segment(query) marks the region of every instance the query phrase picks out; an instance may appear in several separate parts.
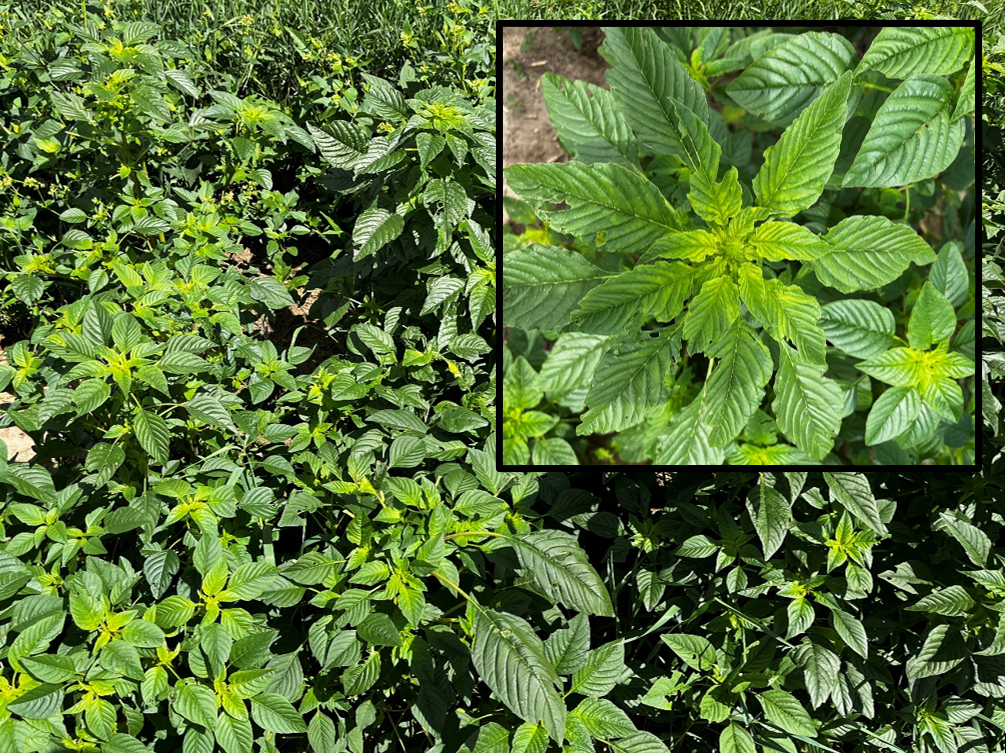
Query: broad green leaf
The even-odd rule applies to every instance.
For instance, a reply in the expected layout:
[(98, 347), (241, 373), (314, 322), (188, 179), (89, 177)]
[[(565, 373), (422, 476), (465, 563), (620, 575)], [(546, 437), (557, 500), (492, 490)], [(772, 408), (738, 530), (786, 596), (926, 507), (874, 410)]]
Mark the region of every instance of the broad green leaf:
[(604, 43), (599, 52), (613, 67), (605, 71), (605, 76), (619, 109), (641, 142), (656, 154), (675, 154), (685, 157), (681, 142), (679, 123), (674, 104), (679, 102), (695, 114), (703, 123), (708, 123), (710, 116), (707, 96), (699, 83), (689, 76), (688, 72), (672, 51), (650, 27), (609, 27), (601, 27), (605, 35)]
[(560, 247), (532, 244), (528, 247), (504, 255), (501, 260), (503, 283), (503, 323), (512, 326), (518, 326), (524, 329), (554, 329), (568, 323), (570, 312), (574, 310), (589, 290), (611, 276), (589, 262), (580, 254)]
[(719, 743), (719, 753), (756, 753), (755, 743), (749, 732), (738, 724), (732, 722), (720, 732)]
[(24, 719), (47, 719), (61, 711), (64, 697), (64, 688), (59, 685), (43, 683), (23, 693), (7, 704), (7, 710)]
[(865, 443), (870, 446), (882, 443), (898, 437), (914, 423), (922, 408), (922, 402), (916, 388), (902, 386), (888, 388), (874, 403), (867, 418), (865, 436)]
[(231, 598), (237, 600), (251, 600), (258, 599), (271, 585), (277, 574), (277, 567), (267, 562), (258, 560), (240, 565), (230, 576), (227, 589)]
[(545, 73), (541, 79), (542, 90), (552, 126), (564, 148), (577, 160), (587, 163), (603, 162), (623, 164), (628, 167), (638, 167), (636, 140), (623, 116), (616, 108), (612, 92), (582, 81), (569, 81), (552, 73)]
[(471, 651), (472, 662), (478, 675), (510, 710), (526, 722), (543, 722), (551, 738), (561, 742), (564, 736), (566, 708), (556, 689), (561, 681), (546, 658), (541, 640), (527, 622), (514, 615), (477, 607), (474, 624), (475, 636)]
[(716, 663), (716, 650), (707, 639), (700, 636), (676, 633), (661, 634), (661, 640), (688, 666), (694, 669), (704, 671), (712, 669)]
[(712, 686), (703, 696), (700, 703), (699, 715), (710, 722), (721, 723), (730, 717), (733, 700), (729, 697), (729, 693), (725, 692), (722, 686)]
[(747, 257), (754, 261), (812, 260), (826, 255), (832, 251), (823, 240), (805, 227), (787, 222), (766, 222), (758, 227), (747, 241), (749, 249), (746, 253)]
[(795, 346), (805, 362), (824, 365), (826, 347), (824, 331), (817, 324), (821, 310), (816, 300), (795, 286), (785, 285), (776, 279), (763, 280), (761, 269), (746, 263), (739, 271), (741, 297), (751, 312), (766, 327), (773, 338), (780, 342), (787, 340)]
[(963, 547), (968, 558), (977, 566), (982, 567), (986, 566), (991, 547), (989, 537), (980, 529), (968, 522), (955, 517), (950, 513), (945, 512), (940, 514), (940, 521), (936, 529), (944, 531), (953, 537)]
[(954, 585), (927, 595), (911, 606), (905, 607), (909, 611), (921, 611), (948, 616), (963, 616), (969, 613), (976, 603), (962, 586)]
[(613, 616), (613, 609), (607, 589), (601, 577), (589, 563), (587, 556), (574, 537), (561, 531), (545, 530), (519, 536), (503, 536), (503, 540), (507, 541), (514, 548), (521, 566), (526, 569), (540, 589), (552, 600), (581, 612), (605, 616)]
[(216, 623), (203, 626), (200, 647), (207, 659), (212, 679), (216, 679), (222, 674), (229, 659), (233, 642), (233, 638), (221, 624)]
[(912, 310), (908, 325), (907, 333), (909, 344), (915, 349), (926, 350), (932, 345), (941, 341), (948, 341), (953, 334), (956, 326), (956, 316), (950, 303), (928, 280), (923, 286), (920, 294)]
[(953, 115), (954, 120), (975, 113), (975, 67), (977, 58), (972, 58), (967, 74), (963, 83)]
[(845, 643), (854, 651), (865, 659), (868, 657), (868, 641), (865, 629), (862, 623), (853, 615), (840, 609), (834, 609), (831, 613), (832, 626)]
[(689, 352), (694, 353), (707, 351), (712, 343), (716, 343), (726, 336), (740, 316), (739, 292), (737, 286), (730, 277), (725, 275), (706, 281), (697, 296), (690, 302), (688, 312), (684, 320), (683, 336), (689, 343)]
[(361, 639), (378, 646), (398, 647), (402, 645), (401, 637), (398, 629), (388, 615), (380, 612), (374, 612), (367, 616), (357, 627), (358, 634)]
[(588, 387), (595, 371), (609, 343), (609, 338), (605, 336), (571, 332), (561, 334), (555, 343), (540, 371), (538, 379), (539, 386), (551, 395), (561, 395), (576, 389), (582, 389)]
[(692, 173), (689, 178), (689, 192), (687, 196), (689, 202), (696, 213), (709, 224), (724, 227), (728, 225), (730, 219), (740, 213), (742, 205), (742, 192), (736, 167), (731, 167), (725, 174), (722, 180), (717, 182), (704, 172)]
[(791, 523), (791, 503), (778, 491), (766, 483), (765, 475), (762, 474), (759, 484), (747, 494), (746, 505), (757, 534), (762, 544), (765, 561), (770, 560), (783, 544)]
[(714, 446), (722, 446), (731, 441), (740, 433), (759, 406), (764, 396), (764, 388), (772, 374), (772, 360), (768, 349), (743, 322), (738, 321), (725, 336), (710, 349), (707, 355), (717, 360), (712, 373), (703, 390), (705, 403), (702, 420), (711, 428), (710, 441)]
[(692, 261), (700, 261), (709, 256), (716, 256), (719, 252), (720, 241), (716, 236), (705, 230), (695, 230), (686, 232), (674, 233), (665, 236), (656, 242), (647, 253), (648, 258), (655, 256), (664, 258), (685, 259)]
[(614, 753), (669, 753), (669, 747), (655, 735), (649, 732), (640, 731), (620, 740), (613, 740), (608, 743)]
[(213, 730), (217, 743), (225, 753), (251, 753), (253, 745), (254, 738), (250, 722), (246, 718), (236, 719), (225, 713), (221, 713)]
[(670, 362), (678, 347), (671, 327), (657, 332), (642, 332), (606, 354), (598, 368), (585, 402), (589, 408), (577, 430), (578, 435), (619, 431), (646, 419), (647, 411), (661, 402), (665, 393), (665, 379), (670, 367)]
[(273, 277), (266, 276), (253, 279), (249, 284), (249, 291), (253, 299), (266, 304), (271, 309), (283, 308), (294, 305), (293, 298), (282, 282)]
[(144, 648), (155, 648), (165, 645), (165, 637), (162, 629), (152, 622), (141, 619), (136, 619), (127, 624), (122, 631), (122, 638), (134, 646)]
[(101, 600), (85, 590), (71, 589), (69, 597), (69, 612), (74, 622), (80, 629), (88, 632), (98, 628), (104, 616), (104, 610)]
[[(604, 231), (606, 250), (628, 254), (641, 254), (658, 239), (679, 228), (679, 221), (674, 210), (653, 183), (619, 165), (600, 163), (591, 165), (575, 162), (562, 164), (514, 165), (505, 170), (508, 185), (523, 199), (534, 206), (541, 218), (550, 222), (553, 228), (577, 236), (594, 245), (596, 233)], [(563, 202), (569, 206), (564, 210), (555, 210), (550, 207)]]
[(170, 430), (163, 418), (156, 414), (139, 408), (134, 414), (133, 425), (138, 441), (144, 450), (156, 464), (163, 464), (168, 460), (169, 450)]
[(724, 451), (720, 448), (712, 446), (709, 441), (710, 429), (702, 420), (705, 404), (706, 393), (703, 391), (684, 409), (671, 419), (658, 441), (655, 462), (660, 465), (676, 466), (695, 465), (720, 465), (724, 458)]
[(700, 534), (685, 539), (674, 551), (674, 555), (679, 556), (693, 558), (703, 558), (715, 554), (719, 547), (714, 543), (705, 535)]
[(619, 275), (590, 290), (580, 303), (580, 309), (573, 313), (574, 326), (581, 331), (599, 334), (615, 334), (634, 329), (638, 323), (630, 327), (638, 315), (654, 318), (658, 321), (667, 322), (675, 318), (682, 310), (684, 301), (690, 296), (693, 282), (693, 269), (680, 261), (639, 266)]
[(821, 305), (821, 315), (819, 323), (828, 341), (847, 354), (858, 358), (867, 359), (883, 353), (891, 344), (895, 330), (895, 319), (891, 310), (872, 301), (857, 299), (847, 299)]
[(549, 739), (548, 734), (541, 723), (524, 722), (514, 731), (512, 745), (509, 753), (543, 753), (547, 750)]
[(360, 125), (351, 121), (341, 121), (336, 120), (327, 122), (325, 126), (335, 133), (334, 134), (322, 130), (309, 123), (307, 127), (311, 136), (321, 155), (334, 167), (346, 170), (353, 170), (358, 162), (366, 155), (368, 148), (369, 132)]
[(893, 386), (910, 387), (920, 382), (922, 374), (922, 366), (916, 351), (906, 348), (893, 348), (871, 359), (857, 363), (856, 368), (865, 373)]
[(261, 693), (250, 698), (252, 716), (256, 723), (266, 731), (284, 734), (293, 734), (307, 732), (307, 726), (302, 717), (287, 698), (277, 693)]
[(805, 110), (782, 135), (778, 142), (765, 151), (765, 161), (753, 183), (757, 204), (783, 217), (791, 217), (814, 204), (821, 195), (834, 167), (842, 140), (841, 136), (846, 114), (846, 104), (851, 86), (851, 73), (845, 73)]
[(678, 101), (672, 101), (673, 108), (678, 120), (679, 130), (677, 135), (681, 143), (684, 159), (693, 175), (700, 174), (710, 181), (716, 180), (721, 154), (721, 147), (710, 135), (707, 123), (709, 118), (704, 119)]
[(608, 699), (602, 698), (587, 698), (578, 705), (571, 713), (577, 716), (586, 726), (592, 737), (603, 739), (614, 739), (626, 737), (638, 732), (628, 715)]
[(879, 288), (898, 278), (908, 267), (911, 262), (921, 265), (931, 264), (937, 257), (927, 243), (912, 229), (904, 225), (896, 224), (884, 217), (859, 215), (844, 219), (829, 231), (824, 240), (833, 247), (829, 253), (809, 262), (822, 283), (846, 293)]
[(557, 630), (544, 641), (544, 651), (548, 660), (558, 674), (563, 675), (571, 675), (585, 665), (590, 645), (589, 621), (586, 614), (580, 613), (570, 620), (567, 628)]
[(851, 514), (870, 529), (878, 533), (886, 534), (887, 530), (880, 516), (879, 509), (868, 480), (864, 474), (848, 472), (839, 472), (829, 473), (825, 472), (824, 476), (833, 497)]
[(237, 429), (230, 414), (219, 399), (208, 394), (201, 394), (195, 396), (185, 404), (186, 411), (194, 418), (207, 424), (236, 433)]
[(769, 721), (787, 733), (809, 737), (817, 737), (817, 731), (809, 715), (800, 702), (791, 694), (779, 689), (771, 689), (760, 693), (757, 697)]
[(217, 702), (213, 692), (207, 687), (191, 682), (183, 682), (176, 685), (176, 692), (173, 706), (178, 713), (187, 719), (208, 729), (212, 729), (216, 721)]
[(856, 75), (869, 70), (878, 71), (891, 78), (905, 79), (912, 75), (925, 73), (943, 76), (956, 72), (974, 53), (974, 29), (966, 27), (887, 26), (882, 28), (863, 57), (856, 71)]
[(624, 644), (620, 639), (603, 644), (590, 651), (583, 666), (573, 674), (569, 692), (597, 698), (607, 695), (615, 686), (626, 668), (624, 657)]
[(187, 72), (176, 69), (165, 69), (164, 72), (167, 81), (184, 93), (196, 98), (200, 97), (200, 91)]
[(538, 375), (523, 356), (518, 356), (504, 374), (504, 402), (508, 409), (532, 409), (541, 402), (543, 395), (543, 390), (539, 382)]
[(726, 90), (732, 99), (740, 106), (778, 125), (788, 125), (812, 102), (820, 96), (825, 87), (837, 80), (856, 58), (856, 51), (849, 42), (837, 34), (818, 32), (810, 32), (793, 37), (758, 57)]
[(961, 254), (960, 245), (955, 242), (947, 242), (941, 249), (930, 271), (929, 281), (938, 292), (947, 298), (954, 308), (961, 306), (967, 298), (969, 286), (969, 278), (967, 269)]
[(27, 656), (20, 659), (20, 663), (28, 672), (33, 677), (41, 682), (46, 683), (60, 684), (75, 677), (77, 673), (74, 661), (67, 656), (51, 654), (34, 656)]
[(45, 289), (45, 282), (40, 278), (31, 274), (19, 274), (12, 277), (11, 287), (14, 293), (19, 299), (25, 303), (30, 304), (40, 299)]
[(918, 654), (910, 658), (906, 664), (906, 675), (910, 682), (927, 677), (945, 674), (967, 658), (967, 649), (961, 637), (959, 628), (949, 623), (935, 625), (929, 632)]
[(120, 733), (114, 733), (108, 737), (106, 741), (101, 745), (102, 753), (150, 753), (150, 749), (136, 738), (126, 734)]
[(806, 597), (799, 596), (790, 602), (787, 608), (787, 626), (786, 639), (789, 639), (806, 631), (812, 626), (815, 616), (815, 612), (812, 605)]
[(353, 229), (354, 261), (368, 257), (390, 244), (400, 236), (404, 227), (403, 217), (396, 213), (392, 213), (380, 208), (375, 204), (362, 212), (358, 217)]
[(784, 344), (780, 344), (779, 357), (780, 366), (774, 382), (775, 396), (772, 406), (779, 427), (787, 437), (793, 441), (799, 449), (815, 460), (820, 460), (833, 448), (835, 438), (841, 427), (842, 393), (836, 382), (825, 377), (826, 366), (806, 362)]
[(261, 692), (267, 688), (272, 678), (278, 670), (272, 669), (254, 669), (234, 672), (229, 675), (227, 681), (230, 688), (239, 698), (247, 699)]
[(843, 181), (843, 186), (869, 187), (902, 186), (931, 177), (946, 169), (956, 157), (964, 138), (964, 124), (962, 119), (952, 120), (949, 113), (953, 103), (953, 88), (945, 79), (922, 73), (907, 79), (892, 93), (880, 108), (854, 161)]
[[(812, 641), (805, 645), (805, 651), (803, 657), (804, 681), (811, 699), (812, 706), (817, 709), (828, 699), (837, 680), (840, 667), (839, 657), (827, 646)], [(836, 474), (825, 474), (826, 477)]]

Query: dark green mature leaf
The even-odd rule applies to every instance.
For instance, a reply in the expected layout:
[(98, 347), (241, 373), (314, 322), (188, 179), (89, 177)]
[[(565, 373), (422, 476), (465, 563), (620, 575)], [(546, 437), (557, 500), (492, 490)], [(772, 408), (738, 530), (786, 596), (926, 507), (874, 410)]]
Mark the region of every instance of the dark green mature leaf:
[(661, 638), (687, 666), (700, 670), (707, 670), (712, 669), (716, 662), (716, 651), (707, 639), (693, 635), (675, 633), (662, 635)]
[(717, 359), (712, 374), (703, 391), (705, 404), (702, 419), (711, 429), (710, 442), (716, 446), (722, 446), (737, 436), (757, 409), (764, 395), (764, 387), (772, 373), (771, 357), (766, 347), (742, 321), (738, 320), (731, 329), (707, 352), (710, 357)]
[(526, 248), (507, 254), (502, 261), (503, 289), (506, 297), (503, 304), (503, 322), (528, 329), (553, 329), (566, 323), (570, 312), (574, 310), (590, 289), (611, 277), (578, 254), (559, 247), (532, 244)]
[(175, 685), (175, 707), (178, 713), (190, 721), (211, 730), (215, 724), (217, 703), (212, 691), (206, 687), (192, 682), (186, 682)]
[(557, 673), (561, 675), (570, 675), (583, 667), (586, 662), (590, 644), (589, 621), (585, 614), (580, 613), (570, 620), (567, 628), (561, 629), (556, 631), (544, 641), (544, 651), (547, 658)]
[(917, 74), (907, 79), (892, 93), (880, 108), (852, 166), (843, 180), (843, 186), (900, 186), (931, 177), (947, 168), (957, 155), (964, 137), (964, 125), (961, 119), (951, 120), (951, 109), (953, 105), (953, 87), (945, 79), (927, 74)]
[(868, 640), (865, 629), (860, 620), (853, 615), (840, 609), (836, 609), (831, 611), (832, 626), (842, 639), (851, 649), (864, 658), (868, 657)]
[(166, 462), (169, 453), (170, 431), (164, 419), (158, 415), (139, 408), (134, 415), (134, 426), (137, 438), (141, 446), (155, 463), (162, 464)]
[(513, 615), (480, 608), (475, 613), (475, 639), (472, 645), (472, 661), (479, 676), (506, 705), (521, 718), (529, 722), (543, 722), (550, 737), (560, 742), (564, 737), (566, 709), (556, 689), (561, 682), (545, 655), (543, 644), (527, 622)]
[(809, 207), (819, 198), (834, 167), (841, 143), (841, 133), (846, 114), (846, 103), (850, 91), (852, 76), (847, 71), (804, 111), (785, 132), (778, 142), (765, 151), (765, 161), (753, 183), (757, 204), (785, 217), (790, 217)]
[(7, 704), (7, 709), (14, 714), (25, 719), (46, 719), (61, 711), (64, 695), (64, 690), (62, 686), (48, 683), (43, 683), (19, 696)]
[(831, 229), (823, 239), (835, 248), (831, 253), (808, 262), (814, 269), (821, 282), (845, 293), (873, 289), (891, 282), (903, 273), (912, 262), (922, 266), (932, 263), (937, 257), (927, 243), (912, 229), (878, 216), (855, 216), (844, 219)]
[(749, 732), (738, 724), (730, 723), (721, 733), (719, 739), (719, 749), (721, 753), (756, 753), (755, 743)]
[(878, 504), (874, 497), (866, 476), (858, 473), (843, 472), (841, 473), (824, 473), (824, 477), (834, 498), (839, 502), (855, 517), (872, 530), (878, 533), (886, 533), (887, 529), (881, 519)]
[(955, 72), (972, 56), (974, 48), (974, 30), (968, 27), (883, 27), (863, 57), (856, 71), (857, 74), (869, 70), (878, 71), (891, 78), (904, 79), (915, 74), (929, 73), (942, 76)]
[(642, 143), (658, 154), (684, 154), (675, 102), (680, 103), (707, 124), (710, 118), (708, 101), (700, 85), (692, 78), (667, 45), (663, 43), (652, 29), (641, 27), (603, 27), (605, 40), (600, 52), (613, 67), (604, 73), (618, 107)]
[(923, 405), (918, 391), (913, 387), (892, 387), (884, 392), (873, 405), (867, 418), (865, 438), (866, 445), (880, 444), (900, 436), (911, 427), (918, 417)]
[(589, 408), (577, 430), (578, 434), (615, 431), (637, 424), (646, 417), (646, 412), (660, 402), (665, 390), (664, 379), (676, 347), (673, 331), (669, 328), (657, 333), (642, 332), (607, 353), (598, 368), (585, 401)]
[(503, 537), (513, 546), (522, 567), (526, 568), (537, 584), (548, 597), (571, 608), (590, 614), (609, 616), (614, 614), (606, 586), (594, 568), (589, 564), (587, 556), (573, 536), (557, 531), (542, 531), (518, 537)]
[(772, 404), (779, 428), (805, 453), (813, 459), (821, 459), (830, 451), (841, 426), (841, 391), (834, 381), (825, 377), (826, 366), (805, 362), (785, 344), (781, 344), (779, 351), (779, 368), (774, 384), (776, 397)]
[(612, 690), (625, 670), (624, 643), (619, 639), (604, 644), (590, 651), (583, 666), (574, 673), (570, 687), (570, 692), (596, 698), (602, 697)]
[(857, 299), (848, 299), (829, 303), (822, 306), (820, 324), (827, 338), (833, 345), (849, 355), (864, 359), (872, 358), (887, 350), (890, 346), (895, 330), (895, 319), (891, 310), (872, 301)]
[(771, 689), (760, 693), (757, 697), (769, 721), (790, 734), (817, 737), (817, 731), (809, 715), (802, 704), (791, 694), (779, 689)]
[(638, 732), (628, 715), (609, 700), (602, 698), (586, 698), (571, 713), (577, 716), (585, 725), (593, 737), (604, 739), (623, 738)]
[(932, 593), (924, 597), (916, 603), (906, 608), (910, 611), (920, 611), (949, 616), (959, 616), (966, 615), (976, 603), (962, 586), (955, 585)]
[[(555, 229), (575, 235), (593, 244), (595, 234), (604, 231), (606, 249), (624, 254), (642, 253), (657, 239), (679, 228), (679, 221), (674, 210), (653, 183), (619, 165), (600, 163), (592, 165), (571, 162), (563, 164), (515, 165), (505, 170), (508, 184), (521, 198), (533, 205), (542, 219), (548, 220)], [(551, 209), (552, 205), (564, 202), (569, 206), (564, 210)]]
[(287, 698), (277, 693), (261, 693), (250, 698), (252, 717), (259, 726), (268, 731), (278, 733), (299, 733), (307, 731), (307, 726), (302, 717)]
[(784, 542), (791, 520), (791, 504), (780, 492), (767, 484), (764, 475), (758, 485), (748, 495), (746, 500), (747, 508), (756, 531), (762, 543), (764, 557), (767, 562), (777, 552)]
[(579, 81), (570, 81), (551, 73), (545, 73), (541, 80), (542, 90), (551, 121), (564, 148), (578, 160), (586, 163), (603, 162), (620, 163), (629, 167), (638, 166), (635, 138), (621, 113), (615, 107), (615, 101), (610, 91)]
[(812, 102), (820, 95), (824, 88), (840, 78), (855, 59), (855, 50), (849, 42), (837, 34), (813, 32), (793, 37), (758, 58), (727, 89), (727, 93), (741, 106), (779, 125), (788, 125)]

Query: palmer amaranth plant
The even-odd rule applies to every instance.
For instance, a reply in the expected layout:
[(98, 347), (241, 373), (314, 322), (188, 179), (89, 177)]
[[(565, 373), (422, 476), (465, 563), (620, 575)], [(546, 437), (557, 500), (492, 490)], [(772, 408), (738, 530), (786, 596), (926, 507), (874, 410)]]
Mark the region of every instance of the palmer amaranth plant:
[(812, 463), (837, 464), (973, 464), (975, 451), (974, 190), (975, 30), (971, 27), (886, 27), (870, 42), (867, 30), (847, 30), (863, 54), (841, 33), (783, 33), (753, 29), (604, 28), (609, 90), (546, 73), (541, 85), (555, 132), (574, 160), (564, 164), (516, 165), (505, 170), (508, 183), (545, 223), (503, 254), (504, 324), (512, 328), (504, 354), (504, 463), (516, 465), (576, 464), (590, 436), (608, 435), (624, 461), (675, 465)]

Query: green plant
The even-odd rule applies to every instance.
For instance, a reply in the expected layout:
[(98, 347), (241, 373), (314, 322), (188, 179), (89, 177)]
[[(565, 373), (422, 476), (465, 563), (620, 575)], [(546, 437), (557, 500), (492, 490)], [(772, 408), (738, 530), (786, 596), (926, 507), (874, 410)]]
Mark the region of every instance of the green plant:
[[(973, 134), (966, 117), (974, 110), (973, 28), (882, 30), (860, 61), (851, 43), (836, 34), (729, 33), (725, 30), (607, 28), (602, 54), (613, 66), (606, 74), (611, 91), (545, 74), (543, 88), (556, 134), (575, 161), (552, 165), (517, 165), (506, 169), (508, 183), (548, 225), (576, 238), (566, 246), (532, 244), (503, 255), (504, 325), (543, 332), (554, 344), (538, 374), (523, 379), (561, 405), (566, 394), (586, 408), (576, 429), (578, 436), (624, 432), (618, 441), (633, 455), (664, 464), (721, 463), (759, 407), (807, 459), (832, 463), (915, 462), (936, 456), (944, 463), (974, 463), (973, 396), (966, 400), (959, 379), (974, 393), (973, 245), (945, 241), (938, 256), (917, 229), (933, 212), (943, 213), (944, 241), (963, 237), (973, 182)], [(912, 374), (878, 374), (873, 358), (893, 358), (910, 352)], [(785, 127), (777, 142), (727, 128), (735, 122), (763, 131)], [(744, 72), (725, 88), (715, 80), (739, 68)], [(724, 104), (722, 115), (708, 105), (707, 91)], [(893, 342), (913, 349), (879, 356)], [(871, 376), (896, 387), (883, 393)]]

